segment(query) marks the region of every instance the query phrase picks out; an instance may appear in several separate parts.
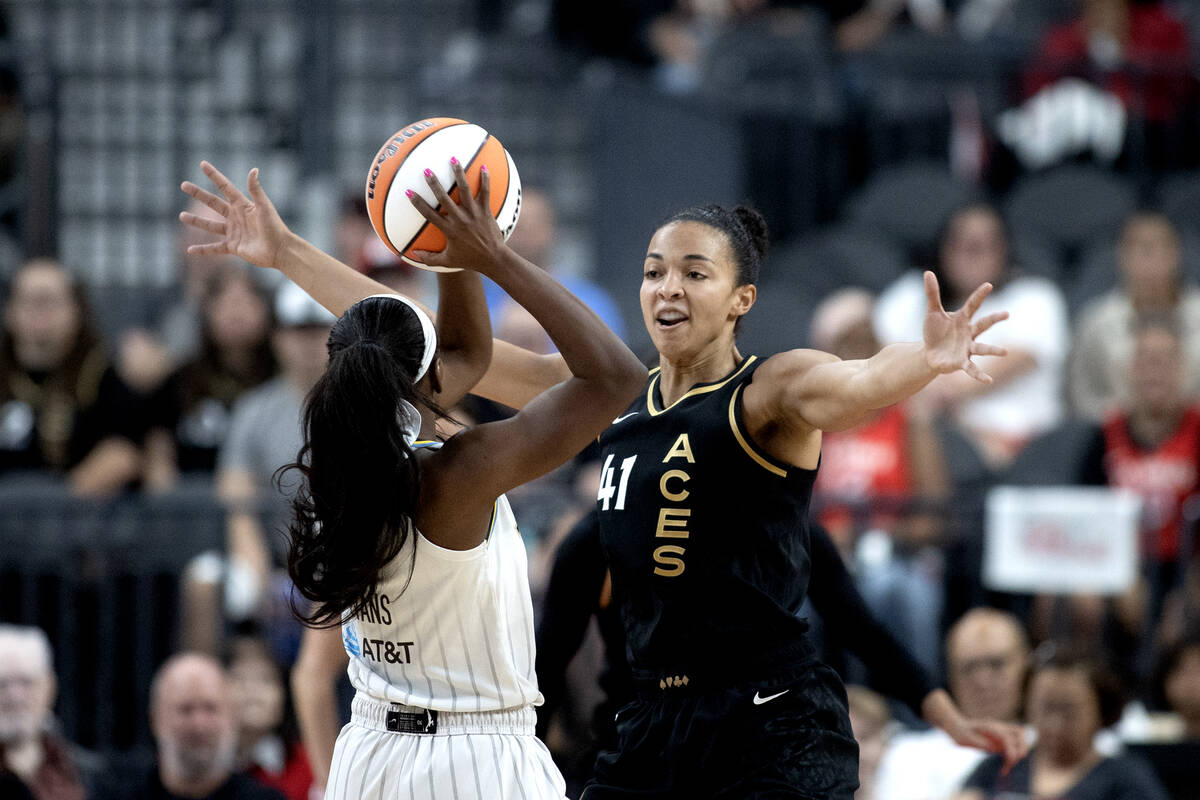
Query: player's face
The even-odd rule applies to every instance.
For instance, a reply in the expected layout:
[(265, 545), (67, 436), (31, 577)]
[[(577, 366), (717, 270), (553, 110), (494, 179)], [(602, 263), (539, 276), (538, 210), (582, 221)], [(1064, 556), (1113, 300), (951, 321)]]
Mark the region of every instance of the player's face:
[(1079, 670), (1045, 669), (1033, 679), (1030, 694), (1029, 719), (1037, 731), (1038, 741), (1037, 747), (1059, 764), (1075, 763), (1084, 758), (1091, 749), (1093, 737), (1101, 728), (1099, 701), (1085, 674)]
[(725, 234), (713, 227), (693, 221), (669, 223), (657, 231), (650, 242), (644, 263), (640, 299), (644, 323), (659, 353), (671, 361), (685, 361), (704, 356), (710, 350), (732, 344), (734, 325), (739, 317), (748, 311), (754, 300), (754, 286), (737, 286), (734, 254)]

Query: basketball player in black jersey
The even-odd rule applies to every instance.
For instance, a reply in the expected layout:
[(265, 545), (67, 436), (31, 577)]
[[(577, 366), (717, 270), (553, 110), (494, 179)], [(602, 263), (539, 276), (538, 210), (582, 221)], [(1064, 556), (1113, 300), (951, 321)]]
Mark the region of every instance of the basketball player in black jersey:
[[(1004, 355), (1003, 350), (975, 339), (1007, 314), (972, 319), (991, 286), (980, 286), (958, 312), (943, 310), (933, 273), (924, 275), (928, 307), (922, 343), (890, 345), (868, 360), (844, 361), (814, 350), (793, 350), (761, 361), (738, 351), (734, 331), (755, 300), (758, 267), (767, 247), (766, 222), (752, 209), (705, 206), (681, 211), (656, 230), (644, 259), (641, 299), (644, 320), (661, 358), (644, 392), (601, 436), (603, 472), (597, 512), (639, 697), (618, 718), (619, 750), (598, 761), (597, 782), (584, 793), (587, 800), (615, 797), (785, 797), (849, 799), (857, 784), (857, 749), (850, 731), (844, 690), (833, 672), (817, 662), (804, 640), (805, 623), (794, 617), (809, 581), (807, 510), (820, 453), (822, 431), (850, 428), (876, 409), (902, 401), (941, 374), (963, 371), (984, 383), (992, 381), (972, 357)], [(518, 409), (570, 375), (560, 355), (539, 356), (497, 340), (490, 368), (475, 393)], [(921, 704), (924, 717), (962, 744), (1000, 751), (1013, 763), (1025, 753), (1022, 733), (1014, 726), (962, 718), (946, 692), (936, 689)], [(359, 276), (310, 246), (294, 252), (291, 272), (331, 295), (350, 293)]]
[[(684, 210), (655, 231), (644, 260), (641, 300), (644, 321), (661, 358), (644, 392), (601, 436), (602, 478), (598, 502), (601, 532), (639, 698), (618, 715), (619, 750), (601, 757), (586, 800), (614, 797), (775, 797), (850, 798), (857, 784), (857, 749), (850, 730), (843, 687), (833, 672), (817, 662), (804, 636), (806, 624), (795, 616), (809, 583), (808, 505), (819, 459), (822, 431), (850, 428), (876, 409), (901, 401), (941, 374), (962, 370), (983, 383), (992, 381), (972, 357), (1005, 355), (1002, 349), (975, 340), (1006, 314), (972, 319), (991, 286), (983, 285), (954, 313), (942, 309), (935, 276), (925, 274), (928, 309), (922, 343), (893, 345), (866, 361), (844, 361), (813, 350), (795, 350), (762, 360), (739, 353), (734, 337), (738, 322), (754, 303), (758, 268), (766, 249), (766, 223), (753, 209), (709, 206)], [(1011, 760), (1023, 750), (1020, 731), (1010, 725), (963, 719), (945, 692), (937, 689), (921, 702), (923, 715), (961, 743), (1003, 751)], [(518, 405), (538, 387), (550, 362), (501, 345), (478, 392), (501, 402)]]

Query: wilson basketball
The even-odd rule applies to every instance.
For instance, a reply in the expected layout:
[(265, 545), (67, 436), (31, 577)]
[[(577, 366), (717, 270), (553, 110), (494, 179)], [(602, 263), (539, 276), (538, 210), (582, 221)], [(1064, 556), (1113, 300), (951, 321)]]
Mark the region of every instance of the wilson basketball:
[(437, 207), (435, 196), (424, 175), (429, 168), (454, 199), (458, 194), (450, 159), (456, 157), (463, 165), (472, 193), (478, 192), (481, 167), (486, 164), (490, 177), (490, 202), (491, 210), (506, 241), (515, 226), (519, 215), (521, 198), (520, 180), (512, 158), (498, 140), (481, 127), (460, 119), (438, 117), (421, 120), (398, 131), (384, 143), (372, 163), (366, 185), (366, 202), (372, 225), (383, 242), (408, 264), (435, 271), (456, 271), (455, 269), (425, 265), (411, 258), (411, 250), (442, 251), (446, 244), (444, 235), (421, 215), (406, 195), (406, 189), (418, 193), (432, 206)]

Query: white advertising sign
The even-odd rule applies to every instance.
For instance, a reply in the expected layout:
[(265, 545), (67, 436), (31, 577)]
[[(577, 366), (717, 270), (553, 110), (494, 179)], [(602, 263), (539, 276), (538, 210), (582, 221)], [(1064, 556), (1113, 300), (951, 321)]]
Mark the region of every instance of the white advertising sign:
[(1133, 492), (1096, 487), (996, 487), (987, 496), (983, 568), (984, 584), (990, 589), (1013, 592), (1067, 594), (1087, 593), (1116, 594), (1125, 591), (1135, 580), (1138, 562), (1138, 525), (1142, 499)]

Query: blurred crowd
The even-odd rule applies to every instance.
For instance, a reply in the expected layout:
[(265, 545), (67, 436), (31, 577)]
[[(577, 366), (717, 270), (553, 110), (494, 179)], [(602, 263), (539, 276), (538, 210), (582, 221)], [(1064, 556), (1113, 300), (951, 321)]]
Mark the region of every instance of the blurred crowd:
[[(685, 96), (703, 90), (711, 49), (734, 27), (787, 35), (819, 23), (827, 47), (852, 56), (909, 33), (973, 43), (987, 37), (1027, 36), (1033, 56), (1021, 69), (1018, 104), (947, 158), (970, 192), (892, 197), (893, 212), (936, 223), (901, 250), (900, 269), (802, 276), (789, 258), (788, 242), (767, 266), (772, 292), (787, 284), (822, 289), (776, 333), (788, 346), (812, 346), (846, 359), (867, 358), (891, 342), (920, 340), (925, 302), (920, 269), (937, 273), (948, 309), (986, 280), (996, 287), (980, 312), (1008, 310), (1010, 317), (984, 338), (1009, 350), (1005, 359), (978, 358), (995, 380), (988, 385), (944, 375), (911, 400), (851, 430), (825, 436), (813, 517), (832, 537), (869, 607), (968, 714), (1026, 724), (1034, 754), (1014, 770), (957, 745), (872, 688), (877, 681), (810, 607), (814, 638), (846, 681), (862, 761), (860, 799), (1114, 796), (1112, 786), (1136, 787), (1122, 797), (1200, 797), (1200, 203), (1166, 209), (1159, 189), (1200, 163), (1200, 150), (1152, 143), (1186, 135), (1199, 118), (1195, 77), (1196, 14), (1191, 3), (1079, 0), (1055, 23), (1046, 7), (1021, 0), (659, 0), (659, 2), (552, 3), (552, 24), (563, 45), (644, 68), (660, 91)], [(56, 663), (73, 656), (0, 604), (0, 797), (319, 797), (328, 767), (310, 753), (325, 753), (331, 742), (301, 741), (303, 693), (330, 691), (337, 658), (306, 661), (306, 633), (293, 616), (291, 588), (281, 567), (284, 529), (296, 476), (280, 469), (297, 458), (303, 398), (323, 370), (331, 316), (297, 287), (234, 260), (187, 254), (196, 239), (180, 227), (178, 284), (171, 300), (146, 321), (101, 327), (83, 277), (49, 256), (27, 259), (10, 273), (0, 293), (0, 488), (51, 483), (100, 507), (118, 497), (168, 496), (189, 486), (211, 492), (224, 514), (224, 546), (192, 556), (177, 577), (179, 620), (166, 659), (148, 687), (152, 751), (121, 759), (101, 746), (84, 750), (55, 724)], [(1142, 500), (1135, 579), (1119, 594), (1015, 594), (986, 587), (982, 576), (983, 498), (993, 485), (1075, 485), (1131, 490)], [(540, 647), (566, 654), (540, 677), (553, 706), (538, 723), (576, 792), (610, 735), (612, 709), (626, 692), (605, 595), (583, 601), (596, 620)], [(591, 454), (510, 495), (530, 555), (530, 580), (543, 623), (557, 573), (596, 555), (578, 535), (595, 500), (599, 468)], [(1171, 153), (1129, 181), (1130, 195), (1107, 225), (1055, 250), (1057, 218), (1030, 217), (1002, 189), (1056, 165), (1124, 174), (1131, 135), (1149, 137), (1151, 152)], [(638, 328), (602, 284), (556, 268), (556, 217), (548, 192), (527, 185), (511, 246), (559, 277), (619, 334)], [(336, 212), (333, 253), (345, 262), (399, 291), (431, 302), (431, 274), (412, 269), (375, 238), (360, 195), (349, 193)], [(487, 286), (496, 336), (546, 353), (546, 334), (495, 286)], [(446, 419), (444, 434), (509, 412), (478, 398), (469, 398)], [(1085, 217), (1111, 197), (1075, 195)]]

